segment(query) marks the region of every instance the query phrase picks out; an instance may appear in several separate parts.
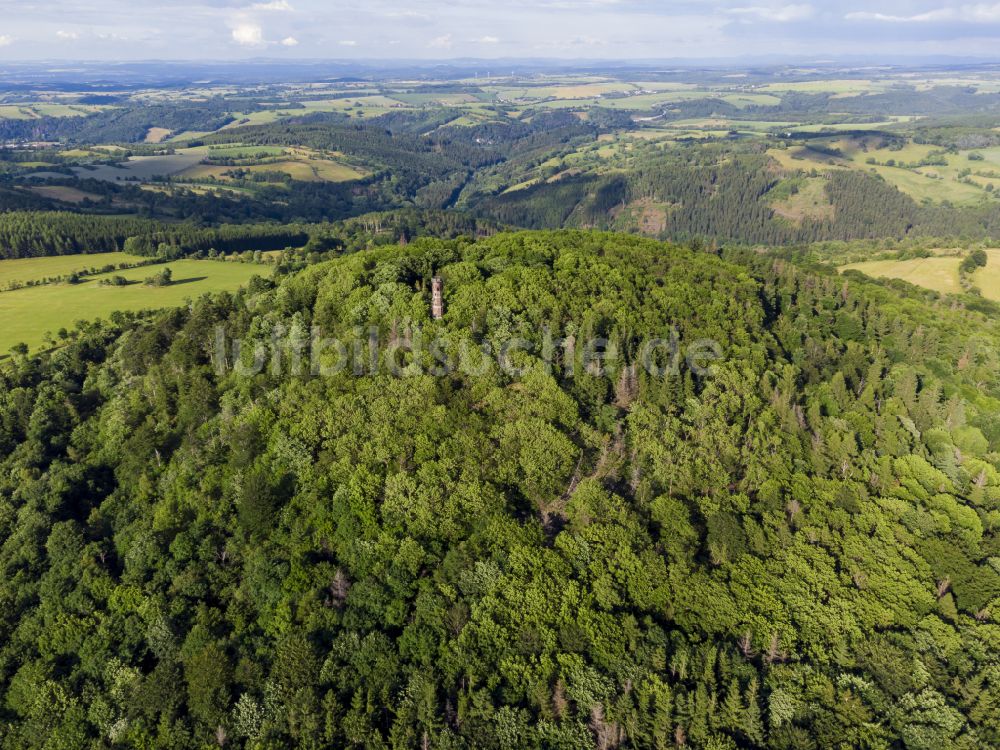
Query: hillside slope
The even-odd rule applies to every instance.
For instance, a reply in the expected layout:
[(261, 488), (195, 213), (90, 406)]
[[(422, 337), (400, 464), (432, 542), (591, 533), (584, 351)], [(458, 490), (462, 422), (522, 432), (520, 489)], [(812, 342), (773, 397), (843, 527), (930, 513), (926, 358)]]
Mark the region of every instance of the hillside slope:
[[(477, 242), (423, 240), (344, 257), (237, 295), (203, 299), (182, 310), (86, 327), (62, 350), (0, 369), (0, 744), (2, 748), (148, 747), (569, 748), (975, 748), (1000, 745), (1000, 474), (996, 321), (918, 295), (751, 254), (722, 258), (640, 239), (582, 232), (504, 234)], [(602, 339), (621, 356), (603, 375), (575, 360), (557, 339), (567, 338), (581, 358), (590, 340)], [(429, 280), (436, 272), (445, 280), (445, 317), (431, 321)], [(396, 364), (369, 371), (371, 335)], [(307, 352), (314, 325), (324, 339), (314, 375)], [(219, 348), (215, 327), (245, 346)], [(338, 337), (354, 362), (338, 370)]]

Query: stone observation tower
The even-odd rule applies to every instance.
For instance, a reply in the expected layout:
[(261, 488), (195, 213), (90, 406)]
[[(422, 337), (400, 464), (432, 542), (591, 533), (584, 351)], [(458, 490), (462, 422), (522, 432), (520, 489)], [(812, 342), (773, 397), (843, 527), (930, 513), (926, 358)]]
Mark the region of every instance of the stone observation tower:
[(431, 310), (433, 319), (438, 320), (442, 319), (444, 314), (443, 289), (443, 280), (439, 277), (432, 278), (432, 303)]

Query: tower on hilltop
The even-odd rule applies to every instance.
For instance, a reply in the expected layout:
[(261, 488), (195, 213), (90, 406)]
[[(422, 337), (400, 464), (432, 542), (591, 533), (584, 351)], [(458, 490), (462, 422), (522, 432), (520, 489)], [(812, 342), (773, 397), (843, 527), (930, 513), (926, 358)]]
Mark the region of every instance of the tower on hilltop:
[(443, 280), (439, 277), (435, 276), (432, 280), (432, 301), (431, 310), (433, 319), (438, 320), (442, 319), (444, 314), (443, 289)]

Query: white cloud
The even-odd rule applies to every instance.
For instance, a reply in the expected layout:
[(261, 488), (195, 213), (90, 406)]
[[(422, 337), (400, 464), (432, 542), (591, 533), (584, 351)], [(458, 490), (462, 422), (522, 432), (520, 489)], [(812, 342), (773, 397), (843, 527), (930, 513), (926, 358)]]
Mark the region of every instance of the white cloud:
[(252, 10), (261, 11), (293, 12), (294, 8), (285, 0), (271, 0), (270, 2), (258, 3), (251, 6)]
[(482, 44), (498, 44), (501, 40), (497, 37), (488, 35), (472, 41)]
[(76, 40), (80, 38), (79, 32), (74, 31), (57, 30), (56, 37), (61, 40)]
[(575, 47), (605, 47), (608, 43), (606, 39), (600, 39), (595, 36), (576, 36), (569, 40), (570, 44)]
[(341, 40), (337, 43), (341, 46), (350, 47), (354, 47), (358, 46), (358, 42), (354, 40)]
[(734, 15), (755, 17), (762, 20), (777, 22), (790, 22), (810, 19), (814, 13), (814, 8), (807, 4), (791, 4), (782, 6), (757, 6), (732, 8), (726, 12)]
[(874, 12), (855, 12), (849, 13), (844, 17), (849, 20), (866, 21), (875, 21), (893, 23), (924, 23), (947, 22), (980, 23), (993, 23), (1000, 22), (1000, 4), (981, 4), (968, 4), (957, 7), (936, 9), (913, 15), (897, 15)]
[(453, 38), (451, 34), (446, 34), (433, 39), (428, 43), (428, 47), (439, 49), (451, 49), (453, 42)]
[(299, 45), (299, 41), (295, 37), (289, 36), (280, 41), (282, 45), (288, 47), (294, 47)]
[(235, 42), (241, 46), (256, 47), (263, 46), (265, 43), (263, 37), (263, 31), (260, 25), (254, 23), (244, 22), (232, 28), (232, 37)]
[(5, 47), (10, 45), (14, 42), (14, 38), (8, 35), (0, 35), (0, 48)]
[(385, 18), (415, 20), (427, 21), (431, 20), (431, 16), (425, 13), (407, 9), (408, 10), (390, 11), (382, 14)]

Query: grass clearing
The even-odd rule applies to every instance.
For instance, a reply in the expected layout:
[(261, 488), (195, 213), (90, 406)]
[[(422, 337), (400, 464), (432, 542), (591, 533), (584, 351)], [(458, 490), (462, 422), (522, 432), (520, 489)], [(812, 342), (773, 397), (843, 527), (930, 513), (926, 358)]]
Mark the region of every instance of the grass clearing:
[(804, 180), (792, 182), (787, 187), (780, 185), (774, 189), (775, 197), (772, 207), (776, 215), (798, 225), (807, 219), (821, 220), (834, 218), (835, 208), (830, 201), (825, 189), (826, 182), (825, 178), (809, 178)]
[[(0, 330), (0, 353), (7, 353), (12, 346), (22, 342), (34, 349), (44, 344), (46, 333), (72, 327), (77, 320), (106, 318), (115, 311), (139, 311), (175, 307), (207, 293), (235, 290), (247, 284), (254, 275), (268, 275), (271, 271), (262, 265), (205, 260), (182, 260), (164, 264), (172, 270), (174, 283), (166, 287), (147, 287), (141, 282), (162, 269), (162, 265), (142, 267), (89, 278), (76, 285), (62, 284), (32, 287), (0, 293), (0, 318), (7, 322)], [(119, 275), (135, 282), (123, 287), (99, 286), (99, 279)], [(92, 259), (99, 256), (78, 256)]]
[(167, 137), (171, 135), (172, 131), (166, 128), (158, 127), (151, 127), (147, 132), (145, 139), (145, 143), (162, 143)]

